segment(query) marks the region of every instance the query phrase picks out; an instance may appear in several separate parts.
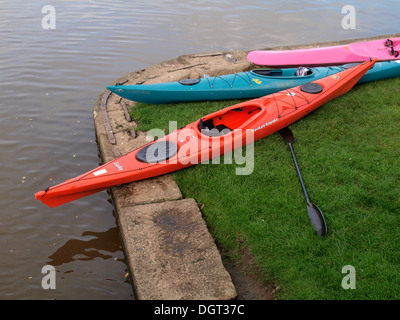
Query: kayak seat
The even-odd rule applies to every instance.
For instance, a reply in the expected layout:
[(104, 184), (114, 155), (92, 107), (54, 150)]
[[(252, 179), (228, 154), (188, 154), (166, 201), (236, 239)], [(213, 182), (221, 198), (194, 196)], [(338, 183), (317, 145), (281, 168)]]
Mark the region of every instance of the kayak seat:
[(200, 119), (199, 126), (199, 128), (202, 134), (213, 137), (216, 136), (221, 136), (226, 134), (233, 130), (230, 129), (230, 128), (223, 124), (220, 124), (216, 126), (214, 126), (213, 119), (210, 119), (206, 121), (203, 121), (203, 119)]
[(303, 76), (311, 75), (313, 72), (309, 69), (305, 67), (301, 67), (301, 66), (297, 68), (295, 75), (296, 76), (302, 77)]

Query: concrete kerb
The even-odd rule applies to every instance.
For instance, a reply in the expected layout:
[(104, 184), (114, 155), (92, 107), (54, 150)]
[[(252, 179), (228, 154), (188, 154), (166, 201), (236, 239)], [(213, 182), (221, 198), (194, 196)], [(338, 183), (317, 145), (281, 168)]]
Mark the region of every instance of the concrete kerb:
[[(112, 188), (111, 192), (116, 212), (132, 285), (137, 299), (235, 299), (237, 294), (231, 278), (224, 266), (217, 248), (202, 218), (201, 213), (194, 199), (183, 199), (181, 191), (170, 175), (165, 175)], [(154, 65), (148, 68), (132, 72), (112, 83), (131, 84), (172, 82), (188, 78), (196, 79), (206, 74), (214, 76), (245, 71), (253, 67), (247, 59), (248, 51), (232, 51), (230, 52), (217, 52), (186, 55)], [(134, 102), (122, 99), (106, 90), (99, 95), (94, 106), (94, 123), (101, 159), (105, 163), (140, 147), (148, 142), (144, 132), (135, 133), (136, 123), (127, 116), (127, 110), (135, 106)], [(396, 34), (334, 42), (317, 43), (305, 45), (265, 48), (267, 50), (277, 50), (328, 46), (400, 36)]]

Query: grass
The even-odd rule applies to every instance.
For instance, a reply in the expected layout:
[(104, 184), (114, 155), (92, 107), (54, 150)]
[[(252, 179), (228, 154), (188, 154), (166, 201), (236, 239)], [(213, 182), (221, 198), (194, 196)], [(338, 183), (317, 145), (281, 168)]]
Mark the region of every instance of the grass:
[[(254, 143), (255, 162), (253, 174), (245, 176), (235, 175), (236, 164), (216, 164), (198, 165), (172, 174), (186, 198), (194, 197), (199, 205), (204, 204), (203, 215), (214, 237), (229, 253), (232, 259), (240, 261), (244, 252), (249, 252), (260, 270), (263, 280), (276, 283), (278, 299), (400, 299), (400, 291), (400, 78), (378, 81), (356, 86), (348, 93), (326, 104), (291, 126), (295, 139), (293, 146), (311, 201), (318, 205), (324, 214), (328, 225), (328, 236), (324, 239), (317, 238), (309, 221), (304, 198), (288, 147), (276, 133)], [(178, 120), (178, 127), (191, 122), (206, 114), (240, 101), (223, 101), (179, 104), (173, 105), (150, 105), (140, 104), (132, 110), (133, 117), (139, 121), (139, 129), (168, 128), (168, 120)], [(345, 265), (353, 265), (356, 271), (356, 289), (343, 289), (341, 285), (344, 275), (341, 271)]]

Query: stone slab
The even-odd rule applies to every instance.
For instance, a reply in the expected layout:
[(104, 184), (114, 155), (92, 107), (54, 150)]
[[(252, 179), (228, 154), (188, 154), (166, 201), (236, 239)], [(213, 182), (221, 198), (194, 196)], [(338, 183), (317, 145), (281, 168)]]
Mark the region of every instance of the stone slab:
[(176, 200), (182, 199), (182, 194), (178, 186), (169, 174), (160, 176), (116, 187), (112, 189), (114, 202), (118, 210), (119, 208), (142, 204)]
[(129, 207), (124, 207), (119, 210), (120, 227), (123, 241), (133, 278), (136, 297), (142, 300), (215, 300), (234, 299), (237, 294), (229, 274), (224, 267), (218, 250), (210, 234), (194, 199), (183, 199), (183, 200), (163, 202)]

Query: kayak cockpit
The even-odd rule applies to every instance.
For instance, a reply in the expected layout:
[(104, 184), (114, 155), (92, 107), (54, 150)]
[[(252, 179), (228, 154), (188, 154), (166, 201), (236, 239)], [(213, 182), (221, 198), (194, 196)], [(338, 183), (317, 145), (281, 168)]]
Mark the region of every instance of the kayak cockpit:
[(302, 67), (301, 66), (295, 69), (291, 68), (287, 69), (256, 69), (251, 71), (253, 74), (265, 77), (287, 78), (288, 77), (308, 77), (313, 75), (314, 74), (314, 70), (310, 68)]
[(275, 69), (254, 69), (256, 70), (252, 70), (252, 73), (263, 76), (276, 77), (282, 77), (283, 75), (283, 70), (279, 69), (273, 70)]
[(246, 129), (246, 126), (261, 115), (262, 107), (256, 104), (252, 104), (230, 109), (222, 113), (217, 114), (207, 119), (200, 119), (198, 126), (199, 131), (204, 135), (212, 137), (217, 136), (222, 136), (227, 134), (235, 129)]

